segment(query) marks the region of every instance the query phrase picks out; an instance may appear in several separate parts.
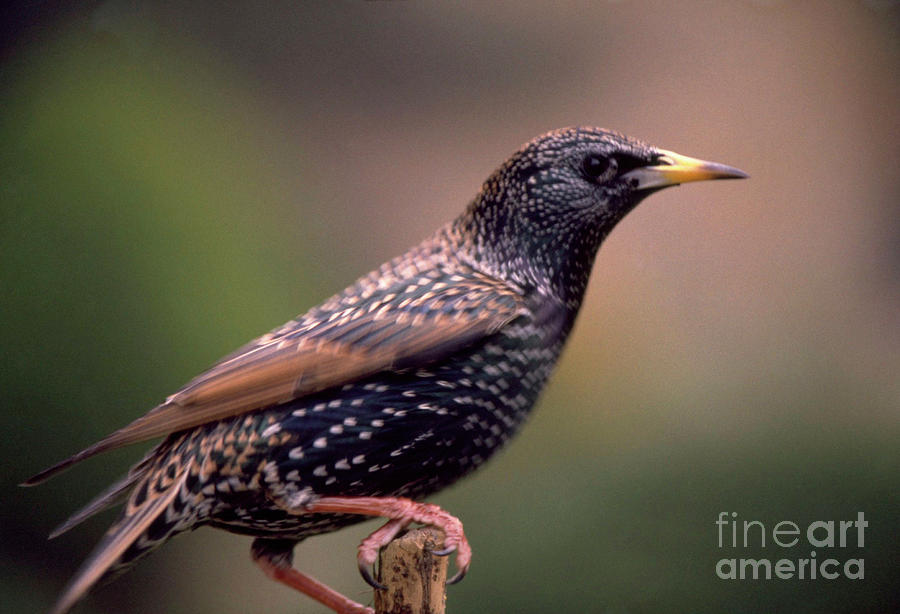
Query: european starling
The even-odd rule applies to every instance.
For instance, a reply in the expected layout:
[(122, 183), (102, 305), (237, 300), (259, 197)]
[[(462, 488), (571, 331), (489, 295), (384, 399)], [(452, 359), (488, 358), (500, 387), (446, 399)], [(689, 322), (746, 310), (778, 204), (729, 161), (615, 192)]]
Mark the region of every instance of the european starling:
[(179, 532), (205, 525), (255, 537), (251, 554), (267, 575), (299, 590), (341, 613), (372, 612), (292, 567), (292, 549), (303, 539), (380, 515), (389, 521), (360, 544), (357, 561), (364, 578), (375, 586), (369, 571), (379, 549), (412, 522), (432, 525), (445, 532), (442, 554), (457, 553), (458, 580), (468, 569), (471, 553), (459, 520), (434, 505), (418, 502), (481, 466), (518, 430), (538, 397), (567, 339), (580, 308), (597, 249), (614, 226), (644, 197), (664, 187), (699, 180), (747, 177), (735, 168), (682, 156), (603, 129), (579, 127), (549, 132), (524, 145), (491, 175), (463, 214), (402, 255), (390, 261), (325, 302), (227, 356), (146, 414), (95, 444), (29, 479), (24, 485), (34, 485), (81, 460), (110, 449), (160, 436), (165, 437), (130, 472), (53, 532), (58, 536), (97, 512), (127, 498), (122, 513), (56, 603), (53, 614), (66, 613), (100, 578), (126, 567)]

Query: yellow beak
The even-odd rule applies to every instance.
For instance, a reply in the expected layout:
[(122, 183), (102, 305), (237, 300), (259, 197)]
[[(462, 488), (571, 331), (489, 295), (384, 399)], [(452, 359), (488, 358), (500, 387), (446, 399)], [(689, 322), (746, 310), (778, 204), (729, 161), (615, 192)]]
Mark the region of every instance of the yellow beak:
[(634, 189), (639, 190), (656, 189), (689, 182), (719, 179), (727, 179), (748, 178), (748, 174), (736, 168), (722, 164), (689, 157), (665, 150), (657, 150), (659, 156), (654, 165), (637, 168), (625, 174), (622, 178), (631, 181)]

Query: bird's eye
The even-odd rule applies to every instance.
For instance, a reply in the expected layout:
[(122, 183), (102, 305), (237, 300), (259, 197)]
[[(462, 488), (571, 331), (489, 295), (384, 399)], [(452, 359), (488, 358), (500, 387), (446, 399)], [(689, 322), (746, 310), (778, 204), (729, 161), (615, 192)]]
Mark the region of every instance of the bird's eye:
[(611, 164), (614, 164), (614, 161), (595, 153), (589, 153), (584, 158), (582, 162), (582, 167), (583, 171), (587, 177), (593, 180), (599, 179), (608, 171)]

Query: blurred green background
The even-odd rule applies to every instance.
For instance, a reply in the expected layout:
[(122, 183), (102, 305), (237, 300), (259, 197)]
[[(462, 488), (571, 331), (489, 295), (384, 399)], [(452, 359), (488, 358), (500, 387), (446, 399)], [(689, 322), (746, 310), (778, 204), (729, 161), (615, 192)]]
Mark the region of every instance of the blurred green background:
[[(6, 10), (0, 74), (0, 326), (2, 410), (0, 421), (0, 611), (43, 612), (114, 516), (109, 513), (50, 543), (46, 533), (140, 457), (137, 446), (92, 460), (38, 489), (18, 489), (17, 482), (138, 416), (223, 354), (303, 311), (407, 247), (462, 210), (484, 178), (521, 143), (549, 129), (575, 124), (605, 125), (681, 153), (733, 164), (749, 172), (752, 180), (686, 186), (656, 195), (627, 217), (603, 247), (573, 339), (532, 420), (510, 447), (476, 475), (433, 499), (463, 519), (476, 556), (468, 579), (448, 592), (450, 612), (892, 612), (900, 605), (900, 41), (898, 3), (889, 1), (757, 2), (339, 2), (224, 6), (220, 3), (14, 3)], [(204, 528), (174, 540), (121, 579), (92, 593), (78, 612), (318, 613), (324, 609), (265, 579), (248, 557), (250, 539)], [(818, 558), (865, 558), (865, 579), (725, 581), (715, 576), (720, 557), (808, 558), (811, 547), (719, 549), (714, 521), (722, 510), (764, 522), (854, 519), (861, 510), (869, 522), (864, 549), (819, 549)], [(295, 563), (359, 600), (372, 598), (355, 571), (355, 546), (374, 522), (303, 543)]]

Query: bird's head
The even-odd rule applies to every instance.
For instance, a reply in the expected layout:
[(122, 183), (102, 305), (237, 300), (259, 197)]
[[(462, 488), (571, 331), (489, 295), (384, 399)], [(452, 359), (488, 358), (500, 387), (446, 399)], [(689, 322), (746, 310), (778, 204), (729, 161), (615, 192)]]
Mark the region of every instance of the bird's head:
[(467, 211), (457, 222), (480, 259), (516, 281), (557, 295), (569, 302), (580, 302), (597, 249), (614, 226), (647, 195), (666, 187), (688, 182), (712, 179), (741, 178), (748, 176), (736, 168), (683, 156), (607, 130), (588, 127), (573, 127), (547, 133), (527, 143), (489, 178)]

